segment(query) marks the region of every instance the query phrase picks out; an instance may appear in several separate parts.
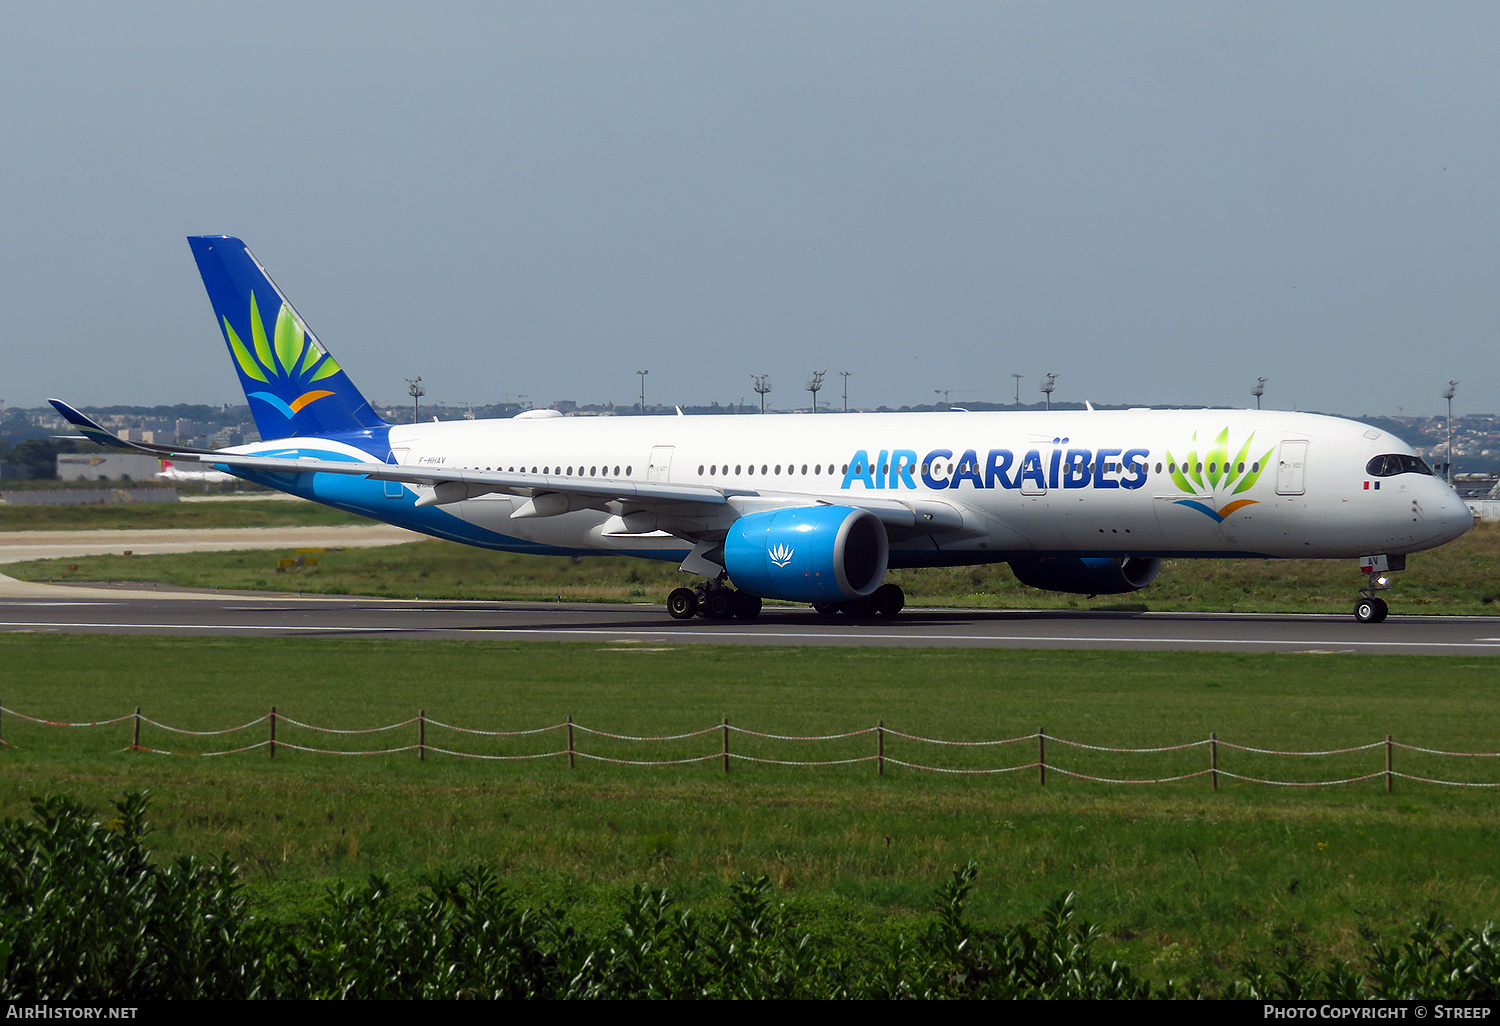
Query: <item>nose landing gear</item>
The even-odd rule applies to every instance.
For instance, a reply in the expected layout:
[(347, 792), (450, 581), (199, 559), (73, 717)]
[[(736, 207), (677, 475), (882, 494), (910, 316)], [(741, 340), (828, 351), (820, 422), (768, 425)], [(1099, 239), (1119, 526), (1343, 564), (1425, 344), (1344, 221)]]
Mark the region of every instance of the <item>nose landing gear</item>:
[(1362, 594), (1356, 604), (1354, 614), (1357, 621), (1363, 623), (1379, 623), (1386, 619), (1389, 610), (1386, 601), (1371, 595)]
[(1405, 555), (1374, 555), (1360, 558), (1361, 573), (1365, 575), (1365, 583), (1360, 591), (1354, 612), (1355, 619), (1361, 623), (1378, 623), (1386, 620), (1389, 610), (1387, 603), (1377, 596), (1377, 592), (1388, 589), (1391, 584), (1387, 574), (1405, 570)]

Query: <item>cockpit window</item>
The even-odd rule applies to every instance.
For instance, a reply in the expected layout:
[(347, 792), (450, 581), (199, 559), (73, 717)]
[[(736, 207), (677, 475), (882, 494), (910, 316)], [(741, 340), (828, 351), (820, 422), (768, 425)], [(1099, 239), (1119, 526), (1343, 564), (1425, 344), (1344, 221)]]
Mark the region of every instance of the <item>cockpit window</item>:
[(1433, 477), (1434, 472), (1422, 459), (1414, 455), (1396, 454), (1386, 454), (1373, 457), (1366, 466), (1366, 473), (1373, 477), (1390, 477), (1406, 473), (1416, 473)]

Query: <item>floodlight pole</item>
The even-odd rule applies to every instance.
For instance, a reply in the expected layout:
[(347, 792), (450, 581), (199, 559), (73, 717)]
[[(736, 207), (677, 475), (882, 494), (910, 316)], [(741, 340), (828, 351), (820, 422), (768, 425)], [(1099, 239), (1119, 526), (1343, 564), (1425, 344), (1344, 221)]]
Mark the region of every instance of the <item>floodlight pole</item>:
[(1452, 402), (1456, 392), (1457, 380), (1450, 380), (1442, 395), (1447, 403), (1447, 465), (1445, 477), (1450, 486), (1452, 482), (1453, 444), (1452, 409)]
[(642, 416), (646, 415), (645, 388), (645, 377), (649, 374), (649, 370), (637, 370), (636, 372), (640, 377), (640, 407)]
[(1058, 376), (1056, 372), (1047, 372), (1046, 381), (1040, 386), (1040, 390), (1046, 395), (1046, 409), (1050, 411), (1050, 399), (1055, 387), (1055, 383)]
[(765, 412), (765, 397), (772, 390), (772, 386), (768, 382), (769, 374), (753, 374), (752, 377), (755, 383), (753, 387), (760, 397), (761, 413), (763, 416)]
[(848, 380), (852, 372), (845, 370), (839, 372), (844, 379), (843, 386), (843, 392), (844, 412), (848, 413)]
[(408, 384), (408, 394), (413, 398), (414, 404), (414, 424), (420, 422), (419, 400), (425, 393), (425, 389), (421, 386), (422, 377), (418, 376), (414, 379), (405, 379)]
[(1020, 405), (1019, 396), (1020, 381), (1026, 375), (1019, 373), (1013, 372), (1012, 375), (1016, 382), (1015, 387), (1015, 404), (1018, 409)]
[(805, 388), (812, 393), (812, 411), (815, 415), (817, 404), (817, 393), (821, 389), (823, 378), (827, 370), (814, 371), (811, 379), (807, 383)]
[(1251, 393), (1256, 399), (1257, 405), (1257, 410), (1261, 410), (1261, 402), (1265, 389), (1265, 384), (1268, 379), (1266, 376), (1258, 377), (1256, 385), (1252, 388)]

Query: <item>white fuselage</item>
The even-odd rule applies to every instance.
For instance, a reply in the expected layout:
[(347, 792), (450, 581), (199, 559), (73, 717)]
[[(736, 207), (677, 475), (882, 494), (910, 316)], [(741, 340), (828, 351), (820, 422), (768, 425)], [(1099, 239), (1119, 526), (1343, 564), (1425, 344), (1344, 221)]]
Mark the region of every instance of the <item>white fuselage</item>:
[[(943, 529), (892, 533), (891, 566), (976, 564), (1035, 555), (1335, 557), (1406, 553), (1437, 546), (1467, 531), (1472, 515), (1449, 486), (1428, 472), (1372, 476), (1371, 457), (1413, 452), (1389, 433), (1346, 419), (1275, 411), (1133, 410), (1049, 412), (578, 418), (546, 417), (393, 426), (389, 434), (391, 461), (405, 466), (534, 474), (554, 481), (655, 482), (711, 487), (730, 496), (731, 517), (795, 496), (810, 504), (902, 503), (924, 516), (936, 512)], [(625, 552), (679, 559), (698, 538), (711, 537), (725, 518), (664, 516), (649, 529), (621, 528), (621, 517), (651, 505), (621, 501), (608, 507), (514, 518), (525, 499), (497, 492), (446, 504), (442, 511), (465, 522), (472, 543), (537, 551)], [(342, 503), (370, 516), (406, 524), (410, 501), (379, 508)], [(297, 439), (305, 447), (371, 459), (367, 453), (314, 439)], [(245, 453), (286, 451), (285, 440), (242, 447)], [(386, 482), (392, 499), (416, 489)], [(455, 533), (410, 523), (445, 537)]]

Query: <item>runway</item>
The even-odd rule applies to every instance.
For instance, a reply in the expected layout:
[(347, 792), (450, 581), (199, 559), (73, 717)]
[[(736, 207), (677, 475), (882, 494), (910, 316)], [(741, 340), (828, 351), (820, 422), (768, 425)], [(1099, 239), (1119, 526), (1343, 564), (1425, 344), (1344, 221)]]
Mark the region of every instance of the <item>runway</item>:
[[(672, 620), (661, 604), (489, 603), (226, 593), (133, 586), (30, 584), (0, 575), (0, 631), (200, 636), (587, 641), (649, 645), (690, 644), (1168, 650), (1239, 652), (1368, 653), (1500, 655), (1500, 618), (1407, 616), (1397, 609), (1384, 624), (1358, 624), (1351, 615), (1144, 613), (1074, 611), (930, 609), (909, 607), (895, 618), (824, 618), (806, 607), (771, 606), (755, 621)], [(0, 532), (0, 555), (6, 560), (130, 549), (138, 553), (260, 547), (382, 545), (411, 539), (409, 532), (376, 524), (366, 527), (94, 532)]]
[(907, 609), (896, 617), (859, 621), (843, 617), (824, 618), (804, 607), (768, 607), (757, 621), (673, 621), (659, 605), (480, 603), (141, 591), (128, 592), (96, 587), (9, 584), (0, 590), (0, 631), (195, 636), (591, 641), (614, 643), (1008, 648), (1466, 655), (1500, 655), (1500, 621), (1491, 618), (1403, 616), (1395, 613), (1383, 625), (1357, 624), (1351, 616)]

